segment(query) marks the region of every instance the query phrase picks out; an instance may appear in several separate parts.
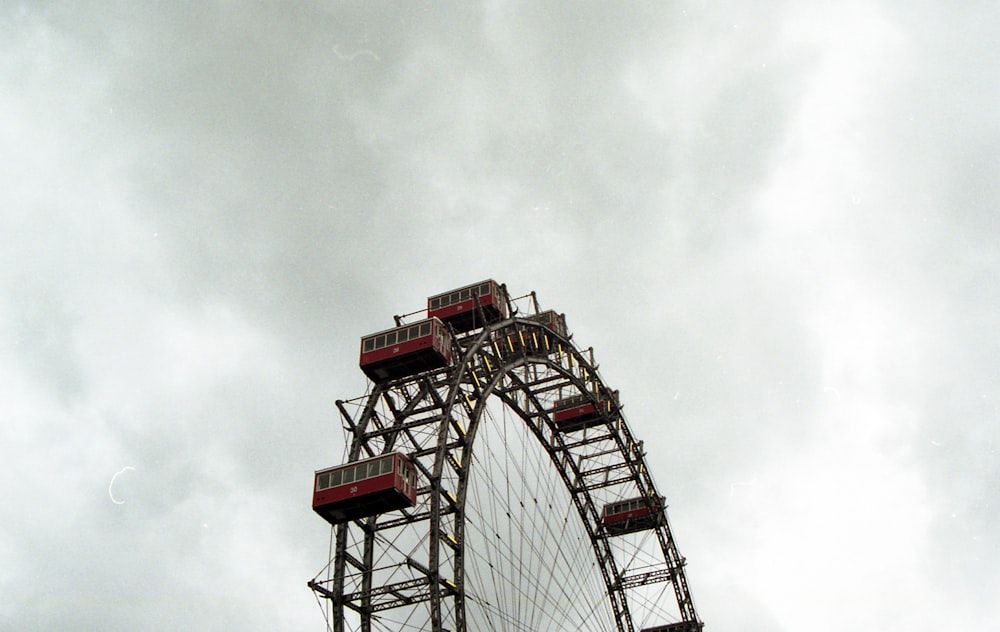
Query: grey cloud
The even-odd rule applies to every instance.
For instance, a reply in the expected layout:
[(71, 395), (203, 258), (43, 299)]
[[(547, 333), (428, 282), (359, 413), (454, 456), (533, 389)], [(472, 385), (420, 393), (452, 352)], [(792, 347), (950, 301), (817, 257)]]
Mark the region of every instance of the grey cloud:
[[(860, 620), (887, 626), (902, 602), (929, 622), (945, 621), (926, 604), (947, 600), (972, 629), (995, 623), (997, 384), (996, 124), (995, 11), (981, 6), (769, 4), (753, 8), (699, 3), (422, 5), (168, 4), (53, 4), (9, 6), (0, 13), (0, 136), (14, 151), (1, 189), (0, 374), (8, 385), (0, 450), (16, 477), (2, 488), (12, 501), (0, 516), (0, 583), (12, 599), (0, 606), (0, 621), (18, 629), (172, 627), (269, 629), (323, 626), (304, 582), (326, 561), (328, 530), (308, 511), (308, 474), (341, 458), (341, 429), (332, 401), (365, 391), (356, 367), (358, 336), (391, 324), (391, 315), (420, 308), (428, 294), (491, 276), (566, 313), (579, 345), (593, 345), (604, 377), (618, 389), (666, 494), (702, 616), (722, 628), (835, 628)], [(902, 590), (856, 599), (819, 625), (811, 609), (841, 596), (844, 559), (860, 569), (888, 564), (909, 545), (914, 566)], [(779, 595), (803, 589), (790, 551), (820, 556), (831, 572), (793, 604)], [(80, 475), (58, 495), (43, 473), (68, 467)], [(126, 464), (137, 468), (121, 479), (122, 506), (108, 499), (107, 482)], [(864, 531), (865, 510), (900, 532)], [(819, 529), (833, 524), (841, 549), (822, 541)], [(920, 507), (874, 502), (893, 494)], [(261, 599), (241, 601), (234, 585)]]

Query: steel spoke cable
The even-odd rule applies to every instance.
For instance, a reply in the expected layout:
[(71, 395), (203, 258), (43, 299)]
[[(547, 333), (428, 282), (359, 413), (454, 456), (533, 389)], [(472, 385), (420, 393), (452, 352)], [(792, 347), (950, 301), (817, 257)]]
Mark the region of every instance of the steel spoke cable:
[[(542, 541), (554, 541), (560, 544), (553, 553), (556, 557), (566, 558), (566, 547), (560, 545), (569, 541), (560, 533), (552, 533), (551, 528), (553, 521), (538, 521), (531, 524), (537, 530), (529, 537), (529, 542)], [(577, 547), (575, 559), (563, 567), (577, 569), (581, 567), (579, 560), (585, 555), (589, 557), (588, 547)], [(557, 487), (560, 494), (565, 498), (567, 494), (564, 488), (556, 482), (556, 478), (550, 475), (542, 479), (550, 481), (549, 493), (553, 493)], [(567, 584), (563, 596), (569, 596), (571, 585)], [(562, 531), (564, 532), (567, 524), (564, 520)], [(550, 468), (551, 464), (546, 462), (545, 467)], [(570, 507), (567, 498), (567, 511)], [(584, 568), (591, 565), (583, 564)], [(578, 593), (574, 589), (573, 594)]]
[[(521, 591), (518, 608), (522, 610), (531, 604), (533, 617), (541, 617), (545, 611), (548, 597), (544, 591), (550, 587), (535, 577), (539, 573), (528, 568), (531, 559), (566, 558), (564, 547), (557, 547), (554, 553), (543, 551), (542, 546), (550, 542), (562, 543), (568, 521), (564, 517), (558, 531), (553, 531), (553, 525), (560, 521), (544, 520), (529, 520), (527, 524), (510, 524), (521, 540), (519, 553), (502, 552), (503, 559), (513, 557), (519, 565), (519, 585), (529, 585), (532, 592)], [(533, 442), (526, 442), (522, 439), (515, 442), (507, 431), (506, 438), (508, 452), (511, 444), (520, 445), (518, 462), (506, 465), (508, 472), (517, 472), (517, 476), (510, 474), (506, 477), (511, 481), (517, 480), (519, 485), (526, 490), (521, 494), (532, 498), (526, 509), (532, 505), (549, 507), (560, 495), (567, 504), (567, 513), (572, 510), (565, 488), (553, 479), (549, 458), (533, 461), (533, 469), (527, 469), (522, 465), (531, 461), (523, 456), (527, 454), (526, 447)], [(560, 583), (563, 595), (558, 601), (570, 603), (579, 599), (580, 592), (565, 584)], [(528, 490), (524, 483), (531, 481), (550, 481), (543, 498), (540, 492)], [(507, 501), (507, 507), (503, 511), (515, 518), (522, 501)], [(589, 548), (577, 547), (577, 559), (588, 554)], [(599, 589), (592, 592), (598, 597), (590, 603), (603, 601)], [(565, 617), (571, 617), (572, 613), (565, 609), (561, 614)], [(511, 423), (508, 417), (507, 424)]]

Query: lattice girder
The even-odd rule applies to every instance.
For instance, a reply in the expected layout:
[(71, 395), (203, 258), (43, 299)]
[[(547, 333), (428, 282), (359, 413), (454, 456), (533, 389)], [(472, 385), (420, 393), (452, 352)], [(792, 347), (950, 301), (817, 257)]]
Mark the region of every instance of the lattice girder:
[[(374, 613), (429, 602), (431, 632), (449, 629), (465, 632), (465, 505), (469, 470), (474, 464), (473, 446), (477, 429), (490, 398), (495, 397), (517, 414), (547, 452), (571, 499), (590, 540), (619, 632), (635, 632), (628, 602), (628, 591), (636, 586), (671, 582), (683, 620), (697, 621), (683, 570), (684, 560), (678, 554), (664, 514), (654, 529), (663, 558), (641, 572), (628, 568), (629, 561), (617, 559), (612, 539), (602, 525), (601, 508), (613, 500), (630, 497), (659, 498), (638, 443), (632, 436), (615, 397), (597, 426), (571, 433), (560, 432), (549, 415), (556, 401), (569, 395), (587, 395), (596, 406), (601, 395), (614, 392), (604, 384), (594, 363), (565, 338), (552, 333), (533, 320), (512, 318), (455, 339), (455, 357), (462, 357), (455, 366), (376, 385), (366, 398), (337, 403), (352, 436), (349, 461), (397, 450), (407, 454), (420, 472), (422, 479), (416, 507), (337, 526), (332, 580), (310, 582), (315, 591), (333, 602), (333, 630), (344, 631), (344, 607), (361, 613), (362, 631), (369, 632)], [(520, 331), (519, 344), (499, 339), (496, 333)], [(407, 536), (387, 545), (386, 533), (402, 531)]]

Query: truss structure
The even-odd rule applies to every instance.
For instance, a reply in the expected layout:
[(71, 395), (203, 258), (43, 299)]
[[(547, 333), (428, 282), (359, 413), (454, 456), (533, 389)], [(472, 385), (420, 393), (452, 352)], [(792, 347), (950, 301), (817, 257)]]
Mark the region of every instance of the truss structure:
[[(702, 626), (695, 610), (685, 573), (685, 560), (678, 552), (659, 493), (651, 476), (641, 442), (634, 437), (622, 413), (620, 402), (599, 374), (591, 350), (580, 351), (569, 338), (553, 332), (529, 316), (515, 316), (463, 334), (455, 333), (452, 366), (374, 385), (366, 396), (336, 403), (350, 436), (349, 461), (397, 451), (405, 453), (419, 470), (418, 500), (416, 506), (335, 526), (332, 561), (321, 575), (308, 583), (320, 599), (330, 600), (330, 628), (335, 632), (346, 632), (349, 618), (364, 632), (380, 629), (379, 614), (391, 610), (420, 610), (431, 632), (466, 632), (471, 629), (466, 612), (470, 595), (466, 572), (466, 521), (470, 470), (475, 463), (476, 438), (489, 403), (500, 403), (517, 416), (548, 455), (555, 476), (560, 478), (588, 538), (618, 632), (638, 632), (630, 606), (630, 595), (637, 589), (658, 584), (671, 585), (677, 620), (668, 626), (674, 632), (698, 632)], [(640, 556), (620, 545), (629, 537), (608, 532), (602, 520), (603, 506), (625, 498), (645, 498), (656, 518), (642, 530), (654, 543)], [(600, 418), (580, 431), (568, 432), (554, 424), (551, 412), (558, 402), (573, 398), (593, 404)]]

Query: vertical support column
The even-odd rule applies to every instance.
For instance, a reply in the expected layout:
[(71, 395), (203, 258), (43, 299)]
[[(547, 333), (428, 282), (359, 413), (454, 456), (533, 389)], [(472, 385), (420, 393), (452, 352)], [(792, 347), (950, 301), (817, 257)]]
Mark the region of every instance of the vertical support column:
[(371, 624), (372, 600), (371, 596), (374, 554), (374, 543), (375, 531), (371, 527), (376, 518), (372, 518), (366, 521), (365, 538), (363, 560), (364, 567), (362, 581), (362, 591), (361, 606), (362, 610), (367, 616), (362, 617), (362, 625), (361, 632), (371, 632)]
[(342, 600), (344, 588), (344, 577), (346, 560), (347, 524), (341, 524), (336, 527), (336, 536), (334, 566), (334, 578), (331, 592), (336, 596), (333, 600), (332, 614), (333, 622), (333, 632), (344, 632), (344, 605)]

